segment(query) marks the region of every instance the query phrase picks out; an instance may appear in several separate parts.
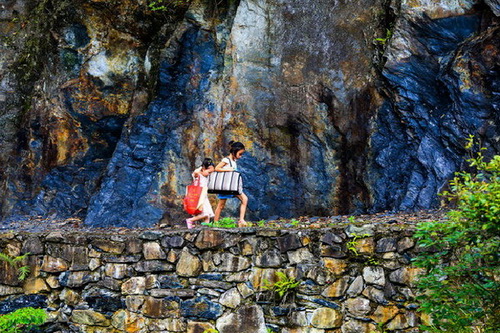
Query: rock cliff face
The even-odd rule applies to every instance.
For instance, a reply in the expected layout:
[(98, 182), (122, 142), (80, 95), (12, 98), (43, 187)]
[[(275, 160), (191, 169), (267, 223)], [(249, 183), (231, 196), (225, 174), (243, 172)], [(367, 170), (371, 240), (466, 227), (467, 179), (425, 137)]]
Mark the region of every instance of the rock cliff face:
[(3, 219), (34, 215), (59, 217), (80, 216), (90, 225), (146, 226), (161, 222), (173, 223), (184, 216), (181, 203), (185, 185), (190, 182), (190, 173), (206, 155), (217, 160), (227, 154), (226, 143), (235, 139), (244, 143), (248, 152), (239, 162), (245, 181), (245, 191), (249, 197), (249, 218), (286, 217), (305, 214), (326, 215), (387, 210), (407, 210), (434, 207), (437, 203), (437, 193), (464, 161), (463, 141), (470, 133), (480, 138), (493, 154), (500, 151), (498, 4), (493, 1), (356, 0), (336, 1), (260, 0), (224, 1), (216, 5), (211, 1), (195, 1), (163, 11), (150, 11), (146, 1), (41, 1), (15, 0), (3, 3), (0, 26), (4, 36), (0, 58), (0, 152), (0, 190)]

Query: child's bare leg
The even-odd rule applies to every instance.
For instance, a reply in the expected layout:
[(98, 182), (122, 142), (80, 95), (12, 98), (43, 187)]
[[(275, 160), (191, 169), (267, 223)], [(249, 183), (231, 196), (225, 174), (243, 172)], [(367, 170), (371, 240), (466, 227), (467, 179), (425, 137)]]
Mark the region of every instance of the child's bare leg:
[(202, 214), (195, 216), (189, 219), (193, 222), (208, 218), (209, 217), (205, 214)]
[(218, 221), (220, 218), (221, 211), (224, 209), (226, 202), (227, 199), (219, 199), (214, 215), (214, 221)]
[(195, 222), (200, 220), (203, 219), (208, 218), (208, 215), (204, 214), (199, 214), (201, 215), (194, 216), (190, 218), (186, 219), (186, 224), (189, 230), (195, 227)]
[(247, 226), (247, 224), (245, 220), (246, 208), (247, 208), (248, 198), (243, 192), (241, 195), (237, 195), (237, 198), (241, 201), (240, 210), (240, 215), (238, 223), (239, 226)]

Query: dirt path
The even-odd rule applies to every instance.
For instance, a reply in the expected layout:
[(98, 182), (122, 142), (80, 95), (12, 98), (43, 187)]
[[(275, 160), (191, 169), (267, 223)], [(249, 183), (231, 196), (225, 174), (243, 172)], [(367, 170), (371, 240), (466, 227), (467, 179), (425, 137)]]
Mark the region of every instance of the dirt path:
[[(293, 219), (265, 220), (251, 222), (251, 226), (261, 228), (317, 228), (334, 227), (345, 224), (362, 224), (415, 225), (417, 222), (447, 219), (445, 210), (424, 210), (423, 211), (396, 213), (387, 212), (369, 215), (343, 216), (319, 217), (300, 217)], [(35, 232), (41, 232), (62, 231), (67, 232), (82, 231), (95, 232), (100, 231), (123, 233), (131, 230), (127, 228), (90, 228), (83, 225), (83, 221), (77, 218), (61, 219), (53, 219), (31, 218), (20, 221), (14, 221), (0, 225), (0, 233), (12, 231)], [(134, 228), (134, 230), (181, 229), (185, 228), (184, 224), (178, 223), (173, 226), (164, 227), (157, 226), (150, 228)]]

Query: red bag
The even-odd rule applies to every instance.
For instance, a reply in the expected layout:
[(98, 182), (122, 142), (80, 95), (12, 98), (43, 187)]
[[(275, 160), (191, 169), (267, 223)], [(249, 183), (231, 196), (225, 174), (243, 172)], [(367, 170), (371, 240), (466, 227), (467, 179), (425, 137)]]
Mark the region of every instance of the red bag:
[(199, 185), (199, 178), (197, 178), (192, 185), (187, 186), (186, 195), (183, 201), (185, 211), (189, 214), (193, 215), (197, 215), (202, 212), (199, 208), (198, 210), (200, 198), (204, 192), (204, 188)]

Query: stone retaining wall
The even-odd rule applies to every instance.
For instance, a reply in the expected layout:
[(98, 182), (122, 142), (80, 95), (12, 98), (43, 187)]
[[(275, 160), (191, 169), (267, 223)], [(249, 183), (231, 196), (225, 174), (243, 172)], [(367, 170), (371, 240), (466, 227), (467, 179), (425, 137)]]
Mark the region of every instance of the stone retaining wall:
[[(31, 268), (31, 276), (23, 284), (17, 280), (16, 271), (5, 263), (0, 262), (0, 313), (4, 314), (21, 307), (30, 306), (47, 308), (50, 320), (44, 332), (178, 332), (201, 333), (211, 328), (223, 333), (264, 333), (268, 332), (295, 333), (349, 332), (353, 333), (378, 332), (377, 323), (383, 324), (386, 331), (403, 332), (418, 332), (420, 320), (411, 284), (419, 270), (409, 266), (416, 247), (407, 226), (386, 227), (370, 225), (359, 227), (351, 226), (327, 229), (277, 230), (248, 228), (239, 230), (199, 229), (192, 231), (128, 231), (121, 233), (82, 233), (0, 234), (0, 250), (12, 256), (30, 252), (27, 262)], [(281, 298), (263, 287), (267, 281), (273, 283), (279, 280), (277, 272), (283, 272), (300, 282), (298, 287)]]

